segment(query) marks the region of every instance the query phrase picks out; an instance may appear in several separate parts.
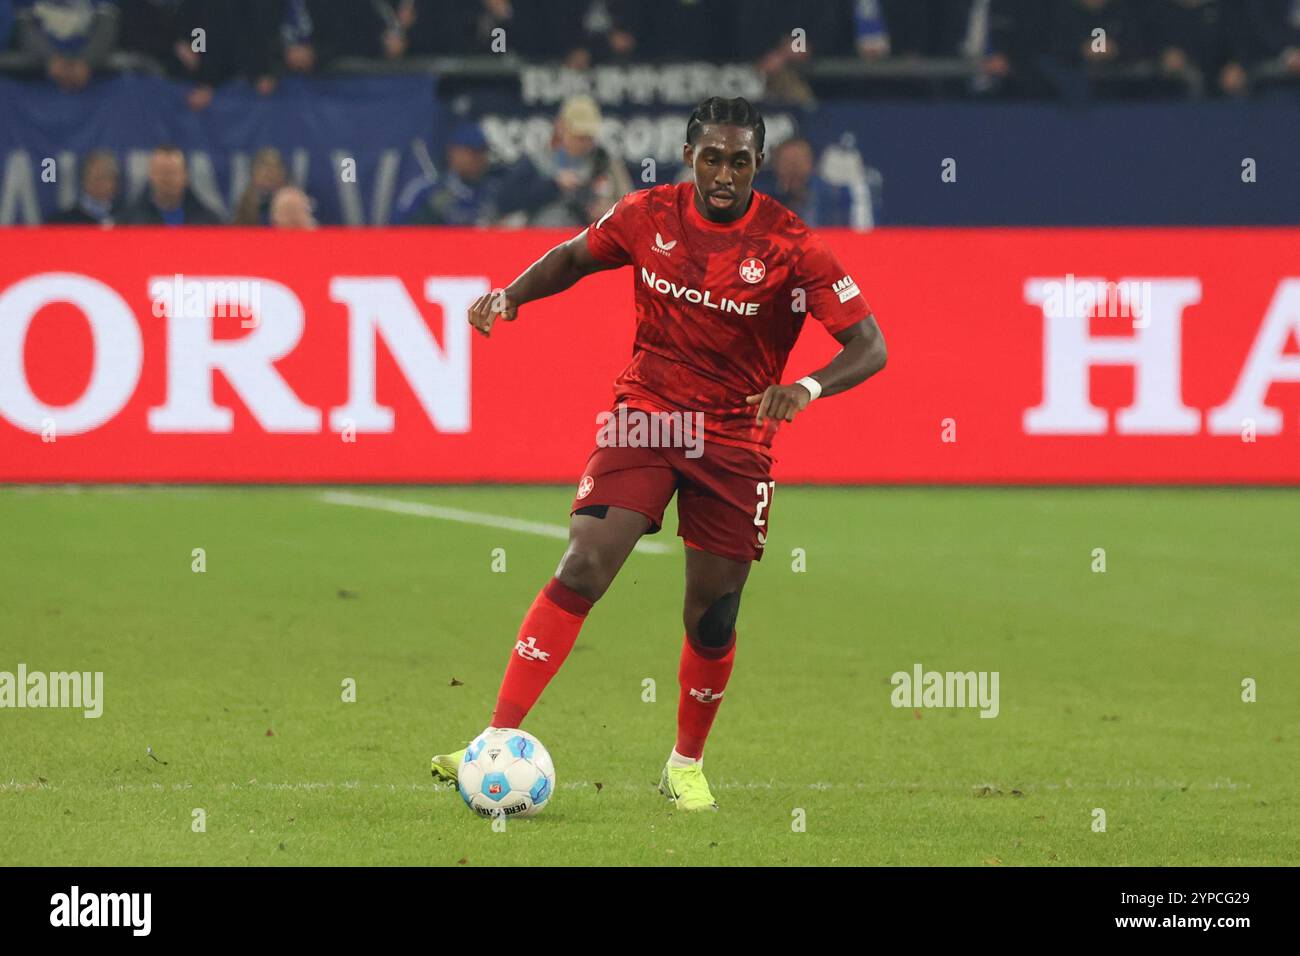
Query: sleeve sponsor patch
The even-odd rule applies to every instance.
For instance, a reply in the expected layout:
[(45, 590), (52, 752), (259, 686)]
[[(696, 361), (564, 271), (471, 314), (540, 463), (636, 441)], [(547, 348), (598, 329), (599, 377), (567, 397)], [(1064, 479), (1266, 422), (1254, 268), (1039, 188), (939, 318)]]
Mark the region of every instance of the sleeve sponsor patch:
[(833, 283), (832, 289), (838, 296), (840, 304), (860, 294), (860, 290), (856, 283), (850, 276), (847, 275)]

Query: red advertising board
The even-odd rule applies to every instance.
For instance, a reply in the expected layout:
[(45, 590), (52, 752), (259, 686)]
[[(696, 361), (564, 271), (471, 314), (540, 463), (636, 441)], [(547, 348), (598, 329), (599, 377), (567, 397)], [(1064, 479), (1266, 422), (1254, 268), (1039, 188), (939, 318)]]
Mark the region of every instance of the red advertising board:
[[(505, 284), (567, 233), (551, 231), (345, 230), (293, 233), (229, 229), (0, 230), (0, 481), (382, 482), (576, 481), (611, 400), (611, 383), (631, 355), (633, 284), (644, 281), (638, 266), (595, 275), (556, 297), (524, 306), (516, 323), (499, 325), (489, 340), (470, 333), (463, 313), (476, 294)], [(889, 346), (889, 365), (876, 378), (848, 393), (819, 400), (776, 437), (776, 478), (788, 481), (937, 483), (1297, 483), (1300, 472), (1300, 229), (887, 229), (865, 234), (828, 230), (823, 233), (873, 308)], [(783, 377), (787, 383), (822, 366), (839, 347), (815, 322), (808, 322)]]

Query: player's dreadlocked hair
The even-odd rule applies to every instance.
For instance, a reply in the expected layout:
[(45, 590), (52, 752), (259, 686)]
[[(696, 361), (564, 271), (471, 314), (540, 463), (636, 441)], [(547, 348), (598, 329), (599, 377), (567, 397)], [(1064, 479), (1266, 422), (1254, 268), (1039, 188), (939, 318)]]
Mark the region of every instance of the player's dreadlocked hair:
[(748, 101), (741, 97), (729, 99), (715, 96), (701, 101), (693, 111), (688, 121), (686, 142), (692, 146), (697, 142), (704, 124), (708, 123), (733, 125), (753, 130), (757, 152), (762, 153), (764, 147), (765, 125), (761, 113)]

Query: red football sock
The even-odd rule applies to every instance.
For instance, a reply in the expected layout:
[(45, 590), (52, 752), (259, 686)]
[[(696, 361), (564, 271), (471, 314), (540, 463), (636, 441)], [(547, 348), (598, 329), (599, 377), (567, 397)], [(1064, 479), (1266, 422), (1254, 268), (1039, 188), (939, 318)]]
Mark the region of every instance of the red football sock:
[(700, 758), (732, 669), (734, 660), (736, 635), (733, 631), (726, 645), (715, 649), (693, 644), (688, 637), (684, 643), (679, 670), (680, 691), (676, 750), (681, 756), (696, 759)]
[(490, 724), (498, 728), (517, 728), (569, 654), (593, 603), (553, 577), (539, 593), (523, 619), (515, 647), (509, 659)]

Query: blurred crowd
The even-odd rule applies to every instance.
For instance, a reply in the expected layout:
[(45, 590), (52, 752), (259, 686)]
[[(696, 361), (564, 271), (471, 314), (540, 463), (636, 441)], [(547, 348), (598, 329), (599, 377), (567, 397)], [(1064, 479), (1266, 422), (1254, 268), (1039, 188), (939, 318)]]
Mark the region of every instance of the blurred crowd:
[(509, 164), (497, 162), (478, 123), (466, 121), (451, 131), (443, 163), (423, 178), (407, 186), (398, 199), (395, 218), (398, 223), (420, 225), (490, 225), (585, 226), (634, 187), (625, 163), (597, 142), (604, 117), (594, 99), (581, 94), (565, 101), (556, 118), (549, 149), (535, 157), (526, 155)]
[(202, 110), (216, 84), (241, 75), (269, 96), (282, 75), (326, 70), (342, 56), (389, 62), (411, 57), (501, 53), (583, 69), (596, 64), (699, 61), (752, 63), (768, 78), (770, 91), (798, 100), (803, 87), (799, 71), (815, 57), (859, 58), (875, 62), (920, 57), (961, 57), (979, 64), (980, 90), (1042, 96), (1061, 92), (1063, 71), (1093, 66), (1147, 65), (1149, 86), (1193, 70), (1206, 77), (1205, 90), (1231, 96), (1247, 93), (1252, 70), (1263, 65), (1300, 77), (1300, 0), (708, 0), (181, 0), (0, 0), (0, 50), (10, 50), (9, 69), (24, 62), (67, 90), (79, 89), (116, 49), (149, 57), (169, 73), (195, 83), (190, 106)]
[[(603, 121), (599, 107), (591, 97), (578, 94), (565, 101), (556, 119), (550, 149), (538, 159), (527, 156), (509, 164), (496, 161), (479, 126), (471, 121), (458, 126), (452, 131), (443, 163), (425, 177), (409, 185), (398, 198), (394, 220), (401, 225), (476, 225), (581, 227), (599, 218), (613, 202), (635, 187), (626, 164), (596, 141)], [(814, 227), (861, 225), (852, 221), (853, 198), (847, 186), (830, 183), (818, 173), (814, 148), (806, 138), (797, 135), (767, 149), (768, 161), (756, 178), (756, 188), (776, 198)], [(679, 172), (678, 181), (689, 179), (693, 172), (684, 166)]]
[[(960, 91), (974, 95), (1074, 98), (1093, 96), (1111, 80), (1131, 96), (1185, 95), (1246, 96), (1259, 77), (1300, 79), (1300, 0), (746, 0), (317, 0), (0, 0), (0, 68), (44, 77), (70, 94), (84, 88), (117, 52), (142, 57), (189, 85), (188, 105), (201, 112), (222, 82), (241, 77), (263, 96), (273, 96), (283, 76), (328, 71), (343, 57), (373, 63), (419, 57), (513, 54), (528, 62), (561, 63), (578, 71), (596, 65), (702, 61), (749, 63), (764, 76), (771, 102), (811, 102), (809, 79), (817, 57), (865, 65), (838, 92), (867, 96), (880, 73), (872, 68), (961, 61)], [(603, 115), (595, 99), (579, 94), (560, 105), (548, 147), (506, 164), (493, 153), (479, 125), (467, 121), (448, 132), (443, 156), (432, 157), (423, 176), (401, 187), (391, 219), (400, 224), (582, 226), (636, 185), (625, 162), (600, 143)], [(314, 228), (313, 201), (289, 177), (279, 151), (262, 148), (254, 158), (248, 185), (229, 217), (206, 205), (192, 190), (183, 151), (164, 143), (150, 157), (147, 189), (129, 201), (121, 195), (120, 172), (115, 155), (102, 150), (81, 158), (79, 200), (59, 220), (105, 224), (232, 224)], [(869, 227), (872, 199), (863, 185), (873, 171), (828, 181), (811, 143), (797, 136), (771, 145), (757, 184), (814, 225)]]
[[(509, 164), (496, 161), (478, 124), (464, 121), (450, 133), (443, 162), (403, 188), (395, 213), (395, 224), (487, 226), (491, 225), (584, 226), (634, 187), (625, 164), (596, 142), (603, 118), (593, 98), (576, 95), (565, 102), (555, 120), (552, 149), (536, 159), (527, 155)], [(79, 191), (76, 203), (49, 220), (52, 224), (145, 225), (236, 225), (304, 229), (316, 228), (313, 199), (291, 181), (282, 155), (276, 148), (260, 148), (253, 156), (247, 184), (228, 218), (208, 204), (192, 188), (185, 152), (173, 144), (160, 144), (149, 155), (146, 186), (133, 200), (125, 195), (119, 163), (112, 151), (96, 150), (81, 158)]]
[(1184, 94), (1193, 88), (1210, 96), (1241, 97), (1251, 93), (1253, 81), (1265, 73), (1289, 86), (1300, 79), (1300, 0), (1004, 0), (993, 0), (989, 42), (983, 61), (984, 73), (1002, 80), (1001, 91), (1032, 95), (1079, 98), (1107, 91), (1084, 87), (1083, 80), (1109, 76), (1125, 82), (1110, 89), (1133, 98), (1162, 93)]
[(48, 220), (54, 225), (170, 225), (260, 225), (286, 229), (316, 229), (312, 199), (300, 188), (290, 183), (280, 152), (272, 148), (260, 149), (253, 158), (250, 180), (229, 220), (206, 203), (192, 190), (186, 156), (178, 146), (162, 143), (153, 150), (148, 161), (146, 189), (130, 201), (122, 193), (121, 172), (116, 156), (109, 150), (91, 151), (81, 162), (80, 189), (76, 203)]
[[(443, 162), (401, 190), (394, 213), (394, 225), (583, 227), (598, 218), (616, 200), (635, 187), (625, 164), (596, 142), (602, 119), (597, 103), (586, 95), (566, 99), (555, 121), (552, 148), (540, 158), (524, 156), (510, 164), (496, 161), (478, 124), (466, 121), (451, 131)], [(48, 220), (52, 224), (118, 226), (141, 225), (235, 225), (298, 229), (316, 229), (313, 200), (290, 180), (283, 157), (276, 148), (259, 148), (252, 160), (249, 181), (228, 218), (208, 204), (192, 189), (185, 153), (176, 145), (160, 144), (149, 156), (146, 186), (134, 200), (125, 197), (119, 164), (112, 151), (94, 150), (80, 161), (80, 186), (76, 203)], [(797, 135), (771, 148), (769, 160), (755, 184), (793, 210), (811, 226), (852, 226), (849, 188), (829, 182), (816, 172), (815, 153), (809, 141)], [(690, 170), (682, 169), (681, 179), (689, 178)]]

